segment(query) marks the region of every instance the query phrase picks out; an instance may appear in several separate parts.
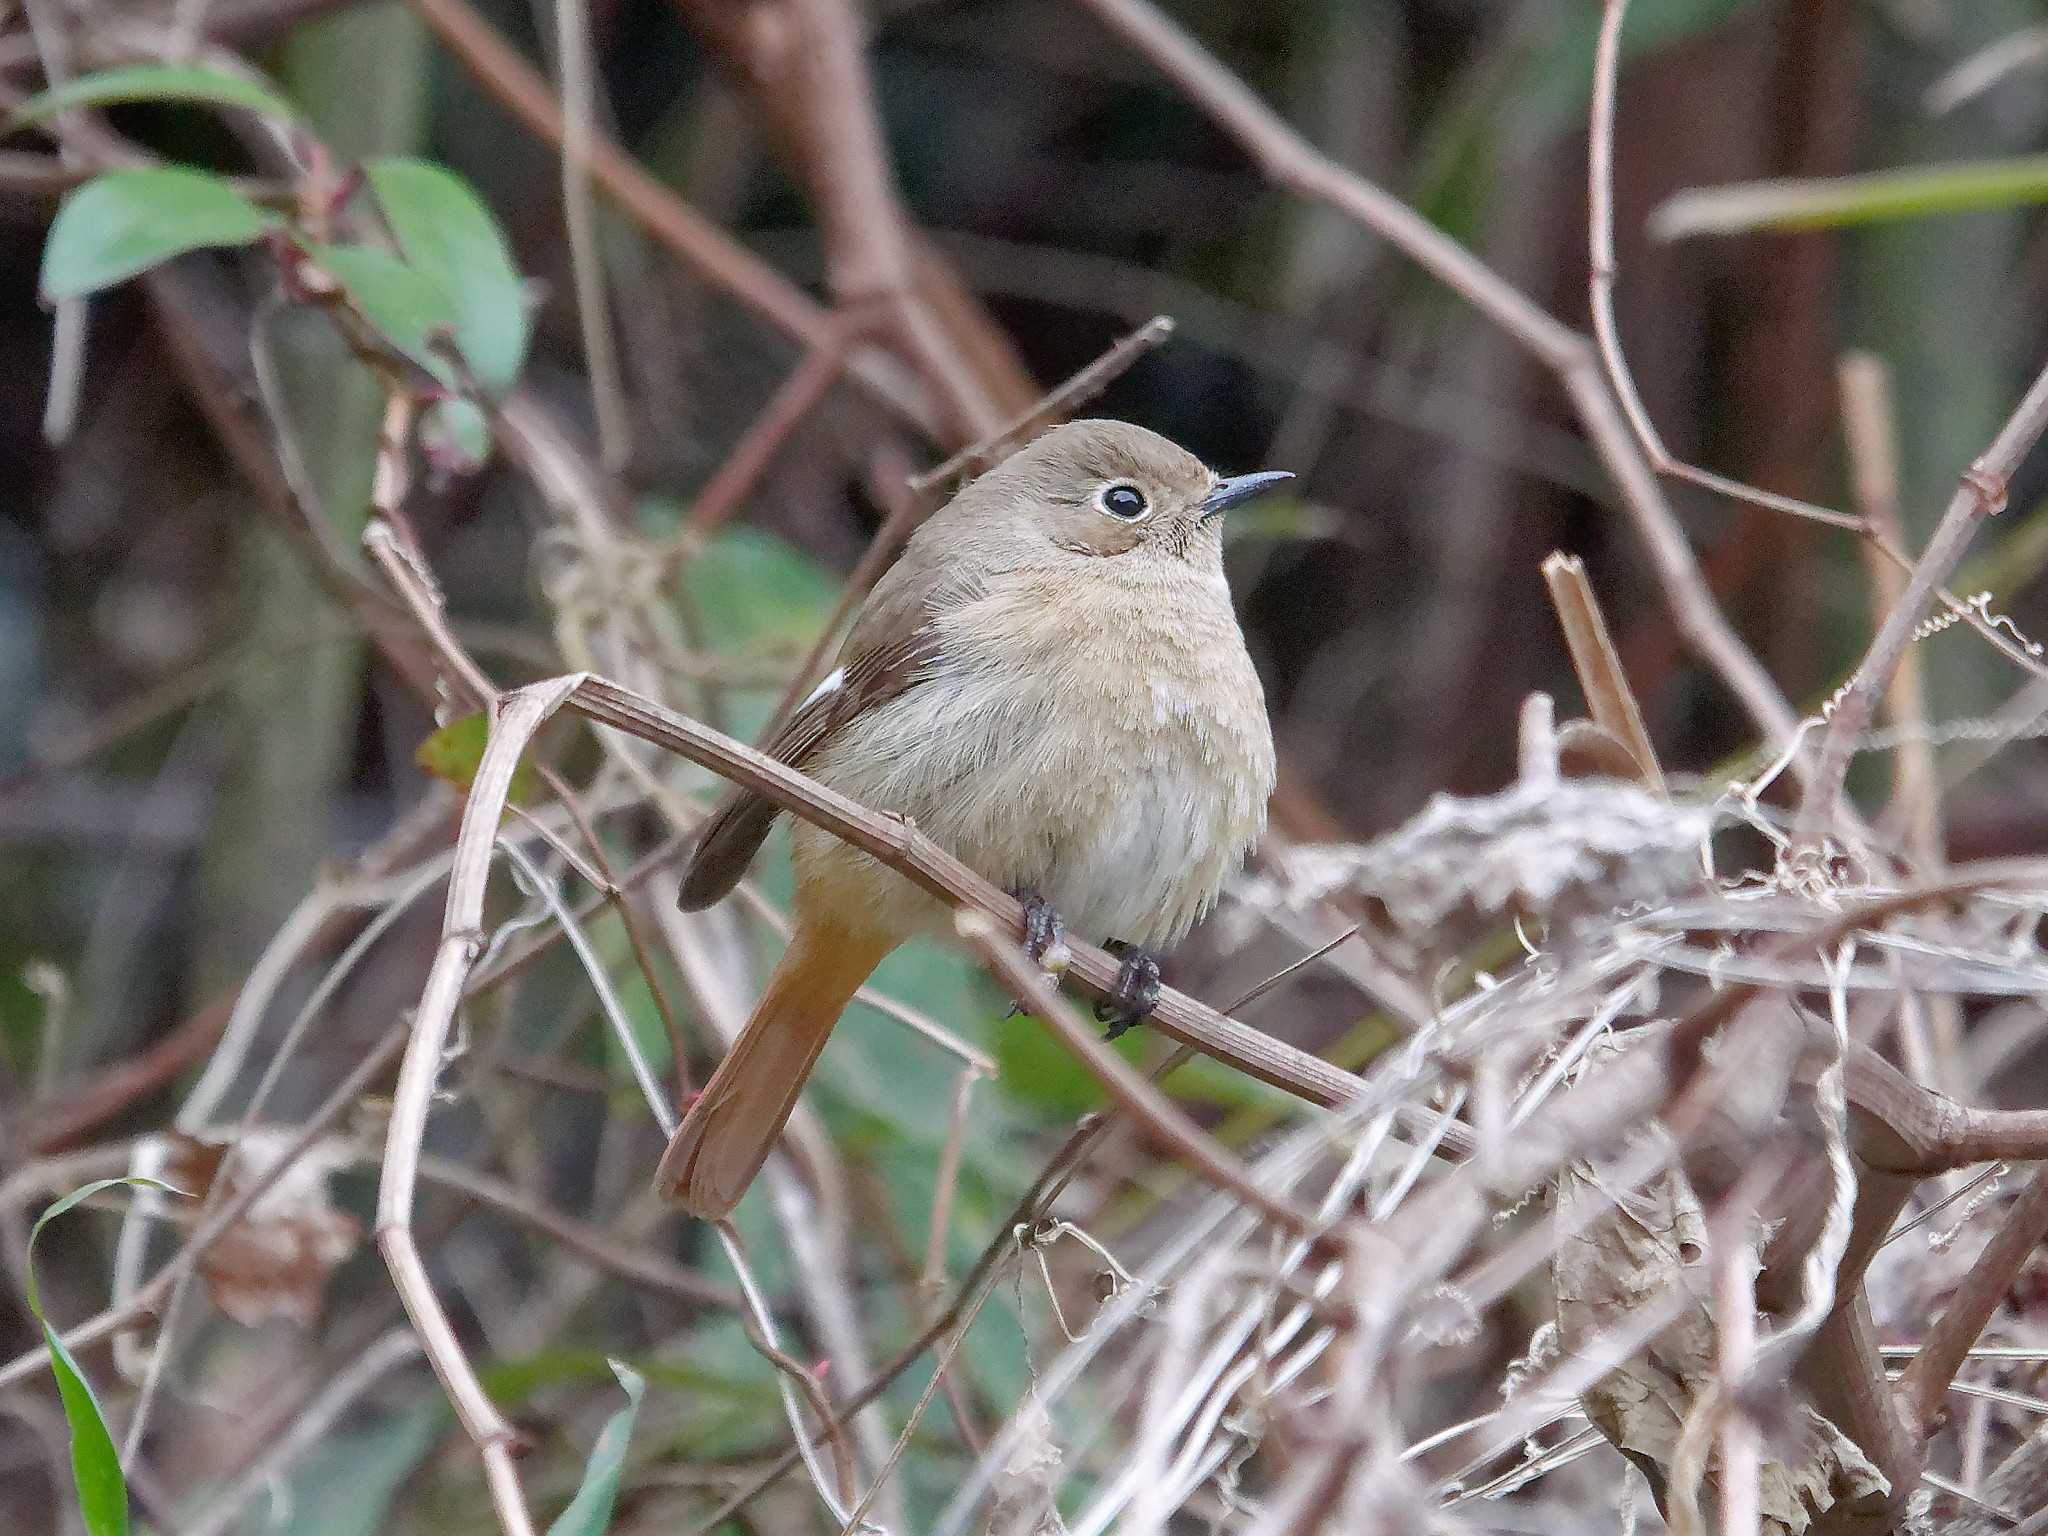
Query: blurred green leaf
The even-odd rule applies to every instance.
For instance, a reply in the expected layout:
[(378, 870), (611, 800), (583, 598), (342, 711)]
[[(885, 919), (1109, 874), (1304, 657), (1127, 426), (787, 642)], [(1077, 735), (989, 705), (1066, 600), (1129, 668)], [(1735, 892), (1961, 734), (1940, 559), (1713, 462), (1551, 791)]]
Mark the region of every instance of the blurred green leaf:
[[(326, 1439), (309, 1451), (289, 1475), (289, 1536), (377, 1536), (394, 1529), (391, 1506), (403, 1482), (430, 1452), (450, 1415), (444, 1400), (435, 1396), (401, 1412), (386, 1414), (364, 1429)], [(277, 1536), (279, 1525), (268, 1508), (260, 1508), (243, 1520), (244, 1536)]]
[(288, 121), (299, 115), (291, 104), (265, 86), (241, 77), (199, 67), (150, 65), (109, 70), (79, 77), (32, 96), (0, 125), (0, 137), (68, 110), (141, 102), (188, 102), (242, 108)]
[(839, 587), (830, 573), (786, 541), (749, 527), (734, 527), (721, 532), (688, 564), (682, 581), (713, 646), (726, 649), (761, 646), (778, 642), (809, 643), (833, 608)]
[(1344, 538), (1351, 530), (1345, 518), (1335, 508), (1293, 495), (1268, 495), (1252, 506), (1235, 510), (1224, 521), (1223, 535), (1227, 545), (1253, 540), (1286, 541), (1315, 541)]
[(1672, 240), (1701, 235), (1727, 235), (1753, 230), (1808, 230), (2014, 207), (2048, 201), (2048, 156), (2028, 156), (1829, 178), (1771, 180), (1683, 190), (1669, 198), (1650, 215), (1649, 229), (1657, 239)]
[[(995, 1042), (1002, 1091), (1014, 1099), (1062, 1118), (1073, 1118), (1102, 1106), (1108, 1098), (1095, 1075), (1041, 1021), (1021, 1015), (1000, 1025)], [(1135, 1065), (1140, 1061), (1145, 1041), (1141, 1030), (1131, 1030), (1110, 1045), (1113, 1050)]]
[[(690, 559), (681, 576), (682, 593), (707, 648), (720, 652), (765, 653), (790, 657), (789, 666), (811, 645), (832, 611), (840, 588), (838, 579), (786, 541), (748, 526), (724, 529)], [(746, 740), (760, 732), (783, 689), (779, 683), (771, 688), (722, 688), (723, 729)]]
[(592, 1450), (577, 1494), (549, 1529), (548, 1536), (602, 1536), (611, 1520), (627, 1448), (645, 1388), (643, 1377), (615, 1360), (609, 1362), (629, 1401), (608, 1420)]
[(73, 190), (61, 205), (44, 246), (40, 291), (50, 301), (93, 293), (194, 249), (246, 245), (280, 224), (278, 216), (258, 207), (225, 181), (211, 174), (175, 167), (110, 171)]
[[(627, 946), (609, 941), (604, 948), (616, 952), (606, 954), (616, 978), (615, 990), (634, 1040), (649, 1069), (658, 1075), (668, 1073), (673, 1061), (673, 1044), (646, 976)], [(623, 1109), (641, 1103), (638, 1081), (631, 1062), (613, 1029), (597, 1031), (602, 1047), (604, 1069)], [(616, 940), (616, 929), (607, 935), (608, 941)]]
[(70, 1435), (74, 1482), (82, 1516), (89, 1536), (124, 1536), (129, 1527), (127, 1493), (119, 1456), (91, 1386), (44, 1313), (33, 1265), (34, 1247), (44, 1227), (86, 1199), (116, 1186), (148, 1187), (178, 1195), (184, 1192), (150, 1178), (124, 1177), (96, 1180), (56, 1201), (41, 1214), (31, 1230), (25, 1250), (27, 1302), (45, 1338)]
[[(428, 773), (451, 783), (467, 792), (472, 786), (489, 740), (489, 715), (479, 710), (450, 721), (421, 742), (414, 755), (415, 764)], [(521, 804), (531, 795), (536, 778), (530, 760), (523, 754), (513, 773), (507, 798)]]
[(488, 207), (466, 181), (440, 166), (408, 157), (371, 160), (363, 169), (410, 268), (442, 289), (453, 315), (456, 344), (476, 379), (488, 393), (499, 394), (515, 382), (529, 342), (530, 328), (523, 281), (512, 261), (508, 242)]
[[(480, 1364), (480, 1378), (493, 1399), (514, 1404), (554, 1386), (595, 1382), (612, 1373), (616, 1358), (591, 1349), (555, 1349), (536, 1354)], [(755, 1376), (743, 1379), (725, 1375), (701, 1362), (693, 1349), (687, 1359), (667, 1360), (643, 1356), (631, 1359), (630, 1366), (647, 1381), (697, 1397), (723, 1399), (755, 1405), (772, 1412), (779, 1402), (772, 1383)]]
[(455, 385), (451, 369), (429, 344), (436, 338), (456, 335), (456, 310), (442, 287), (390, 252), (364, 245), (325, 245), (309, 242), (303, 247), (311, 260), (339, 283), (352, 302), (390, 343), (446, 385)]

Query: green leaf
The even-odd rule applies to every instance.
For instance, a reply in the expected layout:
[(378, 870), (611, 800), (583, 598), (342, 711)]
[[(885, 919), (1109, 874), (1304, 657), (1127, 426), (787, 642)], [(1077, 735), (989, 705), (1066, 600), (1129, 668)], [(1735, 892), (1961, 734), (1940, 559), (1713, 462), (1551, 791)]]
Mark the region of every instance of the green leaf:
[[(289, 1471), (289, 1494), (279, 1503), (290, 1510), (289, 1536), (379, 1536), (399, 1527), (391, 1505), (408, 1476), (430, 1452), (449, 1418), (445, 1402), (437, 1397), (384, 1416), (365, 1428), (323, 1440)], [(247, 1536), (272, 1535), (281, 1527), (265, 1513), (251, 1512), (241, 1526)]]
[(44, 248), (41, 281), (43, 297), (55, 301), (90, 294), (194, 249), (246, 245), (280, 224), (280, 217), (258, 207), (218, 176), (182, 168), (164, 167), (108, 172), (70, 192), (59, 209)]
[(85, 1526), (91, 1536), (126, 1536), (129, 1527), (127, 1493), (119, 1456), (91, 1387), (76, 1362), (49, 1323), (41, 1324), (70, 1432), (74, 1484)]
[(2000, 209), (2048, 201), (2048, 156), (2027, 156), (1830, 178), (1784, 179), (1689, 189), (1673, 195), (1652, 213), (1648, 227), (1658, 239), (1672, 240), (1697, 235), (1726, 235), (1758, 229), (1807, 230)]
[[(415, 753), (415, 762), (421, 769), (466, 791), (472, 786), (488, 742), (490, 721), (486, 713), (479, 711), (452, 720), (421, 742)], [(516, 803), (523, 803), (533, 791), (535, 775), (529, 761), (523, 754), (513, 773), (507, 798)]]
[(515, 381), (529, 343), (530, 329), (523, 281), (512, 261), (508, 242), (487, 206), (467, 182), (440, 166), (414, 159), (392, 158), (371, 161), (364, 167), (367, 179), (409, 265), (449, 296), (458, 348), (478, 382), (491, 394), (501, 393)]
[(446, 385), (454, 386), (452, 371), (429, 343), (442, 336), (454, 337), (455, 309), (442, 287), (390, 252), (366, 245), (324, 245), (308, 242), (304, 248), (310, 259), (339, 283), (352, 302), (390, 343)]
[(639, 1374), (615, 1360), (609, 1362), (628, 1398), (628, 1404), (611, 1416), (593, 1447), (578, 1493), (549, 1529), (548, 1536), (603, 1536), (611, 1519), (629, 1441), (644, 1391), (644, 1380)]
[(141, 102), (187, 102), (241, 108), (286, 120), (297, 119), (296, 109), (269, 88), (241, 77), (199, 67), (149, 65), (117, 69), (82, 76), (33, 96), (0, 124), (0, 137), (68, 110)]
[(28, 1304), (42, 1330), (70, 1433), (74, 1482), (88, 1536), (126, 1536), (129, 1527), (127, 1494), (119, 1456), (89, 1382), (44, 1314), (33, 1264), (34, 1245), (46, 1225), (83, 1201), (107, 1189), (123, 1185), (149, 1187), (175, 1194), (184, 1193), (154, 1179), (126, 1177), (97, 1180), (57, 1200), (40, 1215), (31, 1231), (26, 1248)]
[[(1047, 1026), (1033, 1017), (1010, 1018), (999, 1028), (994, 1051), (998, 1064), (1001, 1089), (1016, 1101), (1034, 1106), (1060, 1118), (1071, 1118), (1102, 1106), (1109, 1098), (1099, 1079)], [(1145, 1043), (1142, 1031), (1132, 1030), (1111, 1043), (1111, 1049), (1136, 1066)]]
[(740, 525), (722, 531), (690, 561), (684, 572), (683, 585), (711, 645), (720, 649), (765, 649), (771, 646), (808, 647), (831, 612), (837, 595), (836, 579), (797, 547), (771, 534)]

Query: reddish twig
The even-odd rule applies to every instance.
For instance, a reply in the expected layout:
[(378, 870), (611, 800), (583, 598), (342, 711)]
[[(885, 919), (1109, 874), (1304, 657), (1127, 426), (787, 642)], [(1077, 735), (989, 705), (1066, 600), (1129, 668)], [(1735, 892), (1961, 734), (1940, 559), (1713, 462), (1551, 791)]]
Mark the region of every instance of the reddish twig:
[(2048, 1232), (2048, 1167), (2038, 1168), (1940, 1315), (1936, 1318), (1894, 1389), (1900, 1412), (1925, 1435), (1936, 1425), (1947, 1391), (1973, 1345), (2012, 1284), (2020, 1268)]
[[(654, 238), (778, 328), (814, 350), (830, 343), (829, 312), (662, 185), (608, 138), (593, 132), (586, 152), (590, 180)], [(566, 128), (561, 108), (543, 80), (465, 0), (410, 0), (412, 7), (494, 96), (549, 145), (560, 149)], [(931, 426), (930, 405), (901, 373), (864, 352), (850, 360), (850, 372), (892, 408), (922, 426)]]
[(688, 517), (662, 555), (671, 564), (686, 551), (697, 547), (737, 511), (794, 431), (843, 373), (849, 349), (860, 339), (870, 321), (857, 310), (840, 310), (831, 315), (825, 342), (810, 349), (781, 383), (695, 498)]
[[(942, 403), (953, 440), (960, 441), (994, 430), (1010, 400), (1030, 388), (1014, 357), (970, 356), (943, 313), (922, 294), (915, 236), (896, 189), (862, 51), (857, 14), (846, 0), (769, 0), (745, 8), (716, 0), (690, 0), (680, 7), (743, 83), (818, 213), (825, 249), (827, 282), (841, 305), (880, 304), (893, 347), (928, 380)], [(997, 333), (987, 325), (975, 328), (982, 342)]]

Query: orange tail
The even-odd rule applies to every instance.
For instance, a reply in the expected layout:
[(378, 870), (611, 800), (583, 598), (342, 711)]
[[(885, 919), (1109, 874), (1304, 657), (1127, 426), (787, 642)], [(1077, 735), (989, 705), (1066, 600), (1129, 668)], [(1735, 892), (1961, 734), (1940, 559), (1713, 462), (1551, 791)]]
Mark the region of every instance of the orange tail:
[(696, 1216), (721, 1218), (733, 1209), (767, 1158), (842, 1010), (894, 944), (801, 919), (751, 1018), (678, 1127), (656, 1171), (657, 1189)]

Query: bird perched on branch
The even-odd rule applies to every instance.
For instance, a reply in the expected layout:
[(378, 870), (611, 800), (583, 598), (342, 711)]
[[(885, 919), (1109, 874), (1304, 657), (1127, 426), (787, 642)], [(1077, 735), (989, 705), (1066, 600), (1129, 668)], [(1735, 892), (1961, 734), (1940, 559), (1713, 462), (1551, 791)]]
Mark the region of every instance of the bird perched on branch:
[[(1290, 476), (1276, 471), (1222, 479), (1164, 437), (1124, 422), (1080, 420), (1053, 429), (968, 485), (918, 530), (860, 608), (833, 671), (782, 727), (769, 752), (871, 809), (898, 813), (1024, 904), (1032, 958), (1041, 960), (1068, 924), (1119, 943), (1124, 962), (1111, 1006), (1118, 1029), (1142, 1017), (1159, 995), (1155, 947), (1177, 941), (1208, 908), (1263, 827), (1276, 764), (1261, 686), (1248, 658), (1222, 569), (1220, 513)], [(793, 936), (748, 1024), (680, 1124), (657, 1174), (660, 1190), (699, 1216), (729, 1213), (766, 1159), (841, 1011), (883, 957), (908, 938), (949, 928), (947, 907), (871, 857), (800, 820), (792, 844), (796, 881)], [(779, 807), (758, 793), (733, 792), (704, 823), (681, 879), (681, 906), (701, 910), (729, 893), (764, 840)]]

